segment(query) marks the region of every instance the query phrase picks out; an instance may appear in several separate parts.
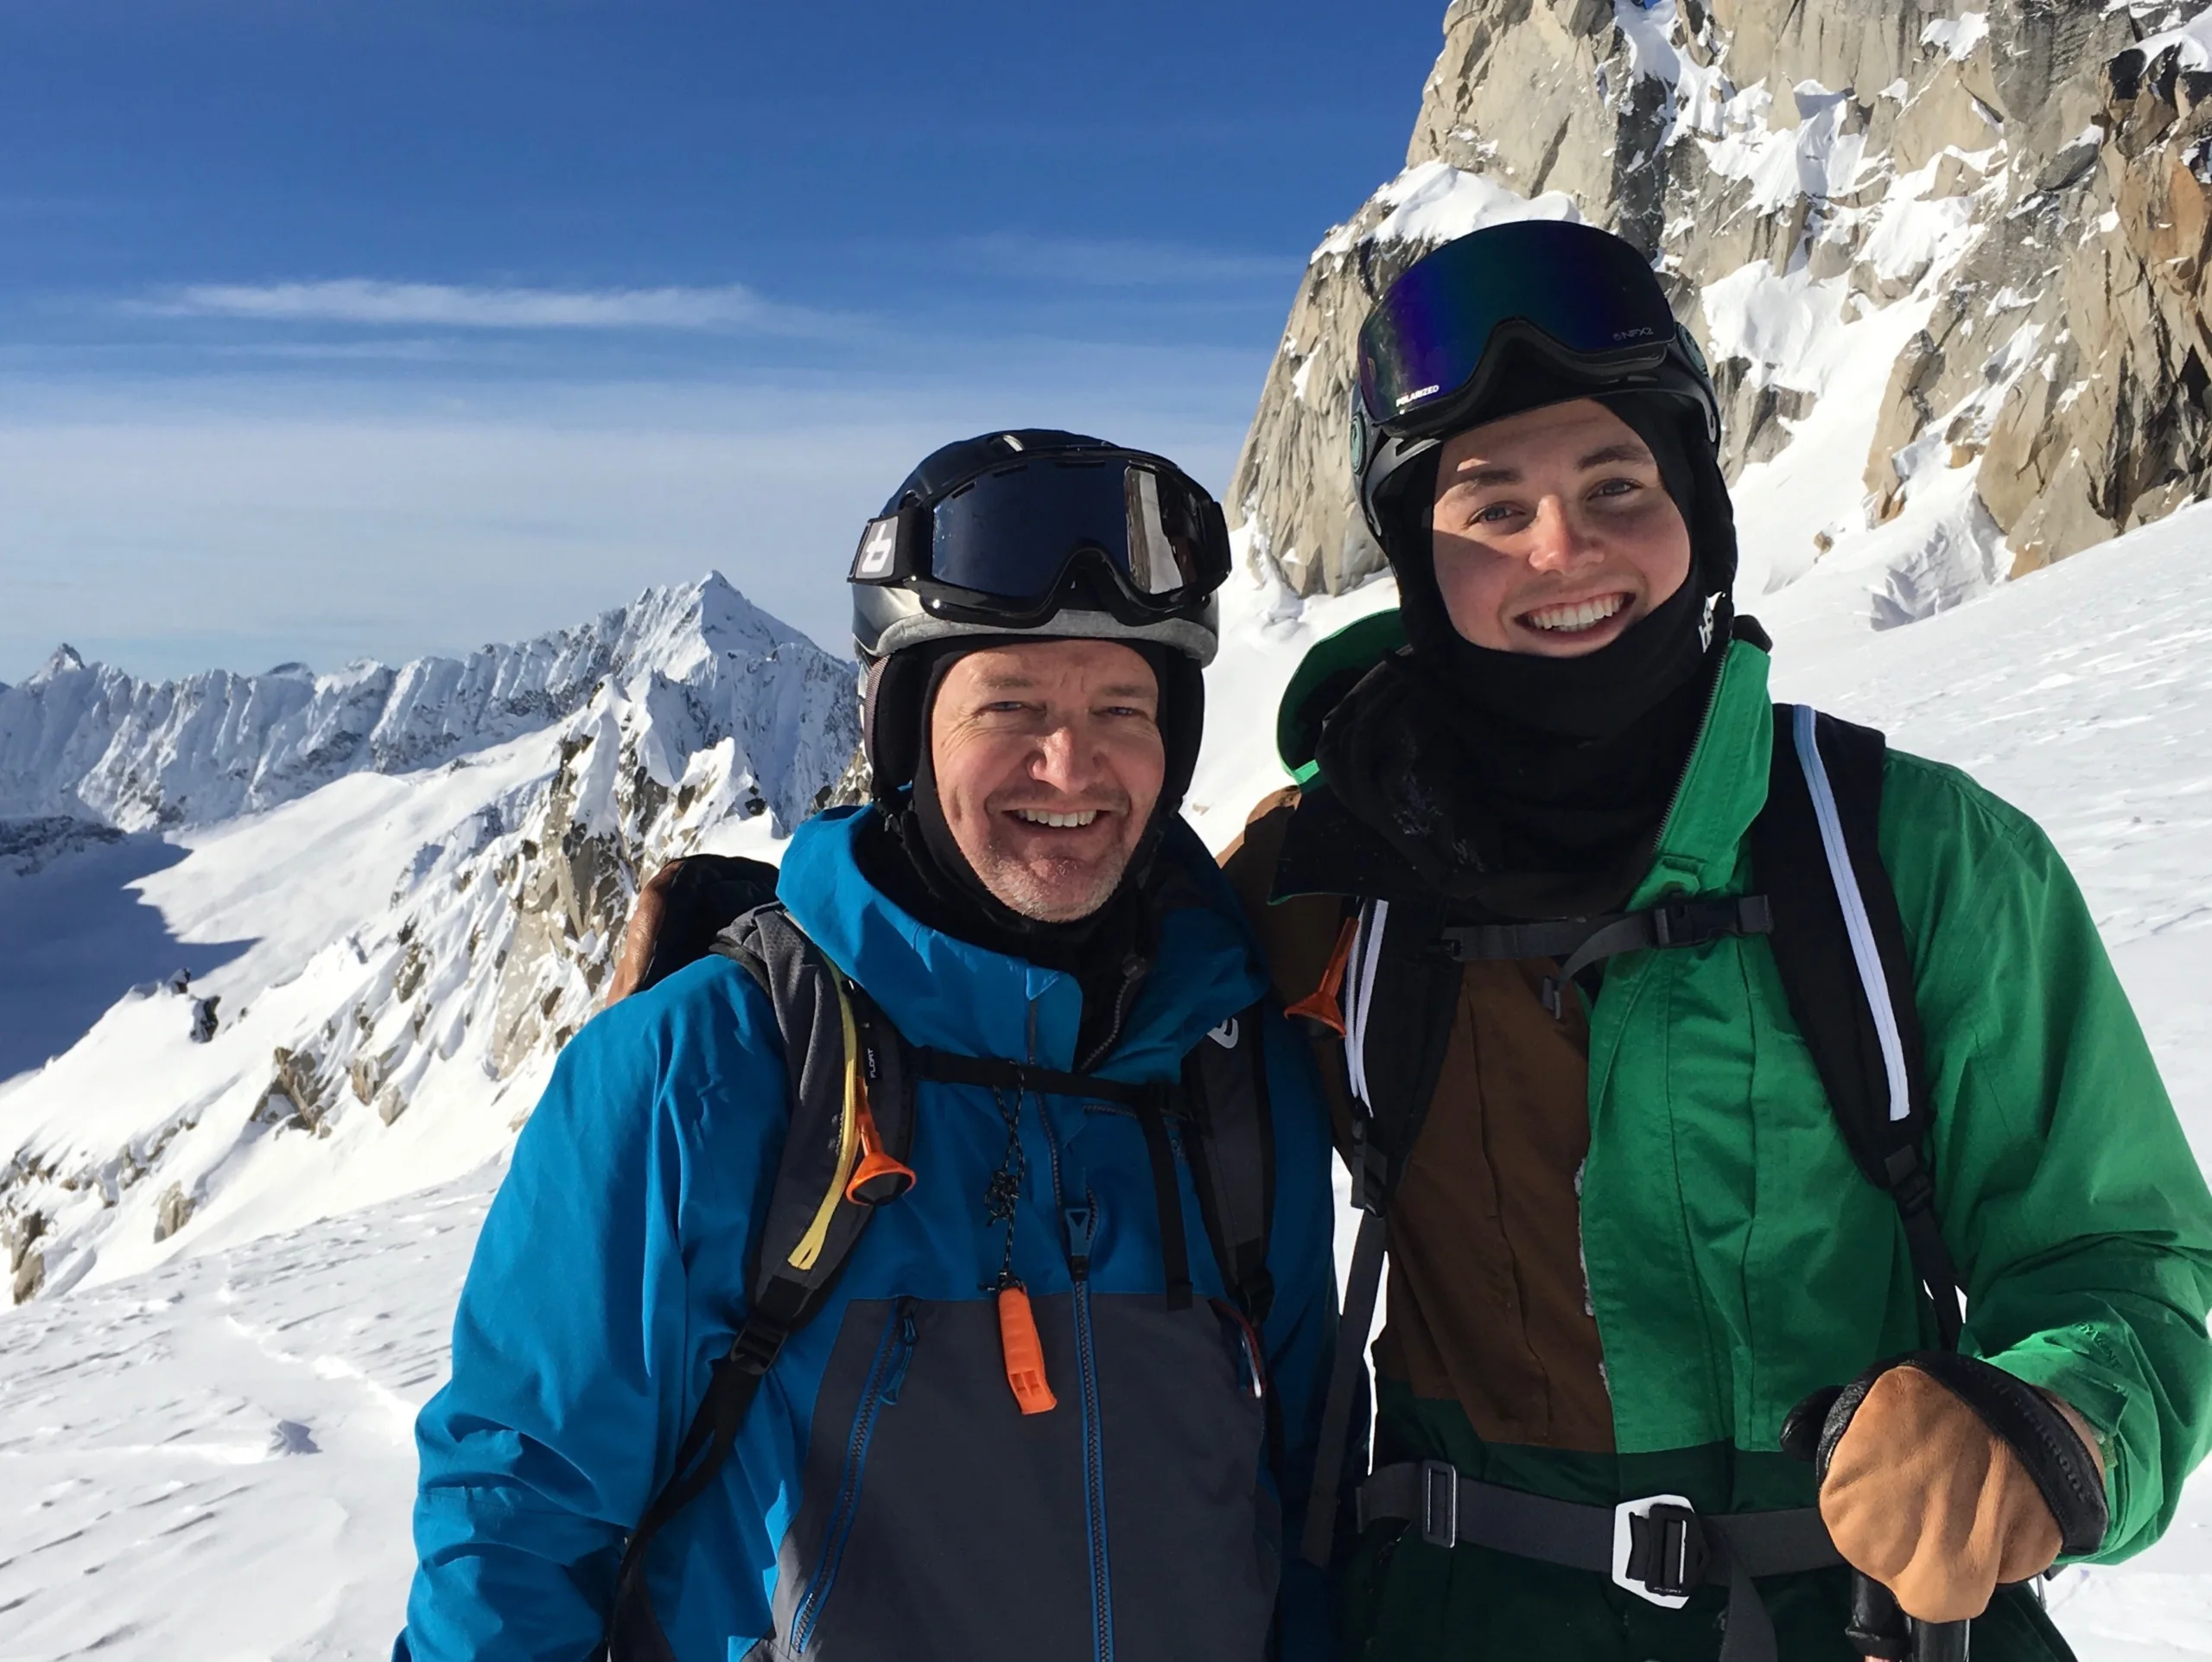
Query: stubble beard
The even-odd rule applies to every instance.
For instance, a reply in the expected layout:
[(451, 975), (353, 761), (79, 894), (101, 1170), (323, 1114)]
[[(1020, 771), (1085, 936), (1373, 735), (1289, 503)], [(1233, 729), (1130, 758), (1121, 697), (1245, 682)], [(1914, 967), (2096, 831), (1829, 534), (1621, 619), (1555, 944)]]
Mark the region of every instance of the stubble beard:
[(1129, 866), (1130, 850), (1118, 847), (1096, 862), (1046, 862), (1033, 865), (993, 845), (977, 864), (977, 874), (988, 891), (1005, 906), (1025, 918), (1044, 923), (1071, 923), (1091, 917), (1110, 900)]

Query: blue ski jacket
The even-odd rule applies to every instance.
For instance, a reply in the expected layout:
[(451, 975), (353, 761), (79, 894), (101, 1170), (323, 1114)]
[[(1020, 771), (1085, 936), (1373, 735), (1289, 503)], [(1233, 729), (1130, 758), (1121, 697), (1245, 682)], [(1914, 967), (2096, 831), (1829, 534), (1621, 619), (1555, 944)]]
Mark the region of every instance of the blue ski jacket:
[[(654, 1540), (647, 1567), (657, 1611), (678, 1662), (810, 1658), (1262, 1662), (1274, 1626), (1287, 1662), (1333, 1654), (1335, 1616), (1326, 1582), (1295, 1555), (1335, 1328), (1329, 1135), (1306, 1048), (1274, 1012), (1266, 1035), (1276, 1171), (1269, 1266), (1277, 1291), (1259, 1340), (1281, 1428), (1274, 1459), (1246, 1329), (1226, 1306), (1187, 1167), (1177, 1161), (1194, 1304), (1167, 1311), (1154, 1180), (1139, 1124), (1106, 1105), (924, 1081), (918, 1088), (911, 1192), (878, 1210), (825, 1308), (779, 1353), (717, 1481)], [(748, 1251), (775, 1173), (787, 1118), (785, 1056), (770, 1003), (742, 967), (709, 957), (594, 1018), (563, 1052), (486, 1219), (455, 1315), (452, 1379), (419, 1415), (418, 1567), (394, 1662), (577, 1662), (597, 1647), (624, 1538), (661, 1483), (744, 1309)], [(817, 817), (791, 840), (779, 890), (790, 915), (914, 1044), (1071, 1070), (1082, 999), (1074, 979), (931, 932), (872, 888), (853, 856), (867, 810)], [(1198, 902), (1165, 914), (1157, 958), (1100, 1073), (1137, 1082), (1175, 1078), (1192, 1046), (1265, 993), (1266, 978), (1236, 900), (1194, 835), (1177, 821), (1163, 847)], [(1024, 1417), (1011, 1398), (993, 1298), (1009, 1234), (985, 1205), (995, 1174), (1016, 1178), (1010, 1267), (1031, 1294), (1057, 1409)], [(1062, 1202), (1089, 1194), (1096, 1210), (1087, 1277), (1072, 1275)]]

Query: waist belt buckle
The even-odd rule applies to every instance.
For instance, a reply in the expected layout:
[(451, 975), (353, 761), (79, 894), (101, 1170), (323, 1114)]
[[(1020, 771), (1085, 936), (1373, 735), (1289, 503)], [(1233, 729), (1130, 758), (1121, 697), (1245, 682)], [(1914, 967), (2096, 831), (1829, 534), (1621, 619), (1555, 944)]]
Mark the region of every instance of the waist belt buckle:
[(1422, 1539), (1430, 1544), (1449, 1549), (1457, 1545), (1459, 1513), (1459, 1474), (1448, 1461), (1427, 1459), (1421, 1465), (1417, 1520)]
[(1703, 1582), (1711, 1551), (1697, 1513), (1686, 1497), (1663, 1493), (1621, 1502), (1615, 1506), (1611, 1578), (1617, 1585), (1660, 1607), (1678, 1609), (1687, 1605), (1691, 1592)]

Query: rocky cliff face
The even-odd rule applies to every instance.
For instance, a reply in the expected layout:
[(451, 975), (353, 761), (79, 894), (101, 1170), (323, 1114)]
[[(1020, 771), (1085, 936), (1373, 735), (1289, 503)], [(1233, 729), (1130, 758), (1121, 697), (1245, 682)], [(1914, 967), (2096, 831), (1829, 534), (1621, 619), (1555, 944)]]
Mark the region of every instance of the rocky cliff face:
[[(225, 804), (269, 811), (216, 829), (217, 863), (248, 891), (232, 913), (258, 934), (291, 902), (327, 912), (330, 926), (294, 950), (261, 945), (211, 980), (221, 1002), (212, 1034), (193, 1035), (194, 988), (148, 985), (126, 996), (65, 1054), (0, 1088), (0, 1242), (15, 1302), (67, 1289), (99, 1265), (135, 1266), (159, 1244), (192, 1240), (320, 1195), (308, 1217), (464, 1169), (505, 1145), (559, 1049), (595, 1009), (639, 884), (668, 858), (706, 848), (761, 853), (829, 799), (860, 741), (854, 671), (713, 578), (645, 596), (581, 628), (472, 656), (319, 678), (293, 671), (150, 685), (67, 656), (0, 698), (0, 743), (15, 803), (64, 812), (0, 822), (0, 883), (40, 882), (36, 868), (130, 825), (207, 821)], [(369, 769), (398, 775), (366, 815), (327, 812), (311, 781)], [(192, 889), (191, 858), (168, 877)]]
[(1250, 548), (1300, 594), (1342, 590), (1382, 565), (1353, 507), (1344, 437), (1356, 329), (1376, 296), (1429, 246), (1503, 216), (1580, 214), (1649, 252), (1707, 348), (1727, 403), (1727, 462), (1734, 473), (1780, 456), (1840, 378), (1839, 360), (1877, 350), (1890, 369), (1851, 467), (1865, 482), (1854, 523), (1803, 524), (1801, 547), (1772, 551), (1769, 581), (1808, 569), (1840, 538), (1885, 525), (1917, 498), (1972, 500), (1948, 534), (1992, 542), (1997, 571), (2031, 570), (2162, 515), (2212, 487), (2207, 369), (2212, 363), (2212, 15), (2196, 4), (2084, 5), (2002, 0), (1974, 12), (1923, 1), (1813, 0), (1787, 8), (1733, 0), (1454, 0), (1414, 128), (1406, 170), (1329, 236), (1312, 258), (1231, 487), (1231, 512), (1250, 528)]

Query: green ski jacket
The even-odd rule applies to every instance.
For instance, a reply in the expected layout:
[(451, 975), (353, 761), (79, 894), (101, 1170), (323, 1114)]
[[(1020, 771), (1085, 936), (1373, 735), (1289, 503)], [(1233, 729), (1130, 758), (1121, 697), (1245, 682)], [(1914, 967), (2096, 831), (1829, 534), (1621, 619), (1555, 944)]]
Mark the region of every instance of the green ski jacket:
[[(1849, 1379), (1881, 1358), (1934, 1343), (1892, 1201), (1859, 1173), (1834, 1119), (1765, 940), (1736, 938), (1612, 958), (1589, 1016), (1589, 1149), (1581, 1181), (1581, 1240), (1614, 1422), (1615, 1455), (1484, 1444), (1458, 1407), (1382, 1380), (1376, 1462), (1438, 1457), (1487, 1481), (1597, 1504), (1672, 1490), (1711, 1512), (1812, 1504), (1811, 1472), (1777, 1452), (1783, 1417), (1811, 1391)], [(1926, 1153), (1969, 1303), (1962, 1347), (2070, 1403), (2096, 1430), (2106, 1458), (2111, 1528), (2097, 1560), (2121, 1559), (2158, 1539), (2206, 1444), (2212, 1397), (2212, 1200), (2077, 886), (2037, 825), (1954, 768), (1892, 751), (1886, 769), (1879, 837), (1911, 948), (1935, 1122)], [(1725, 1599), (1709, 1587), (1681, 1614), (1647, 1605), (1599, 1577), (1378, 1530), (1360, 1545), (1346, 1587), (1352, 1654), (1375, 1658), (1710, 1659)], [(1747, 833), (1765, 798), (1773, 735), (1765, 653), (1740, 640), (1727, 650), (1707, 720), (1631, 910), (1677, 895), (1737, 895), (1748, 888)], [(1843, 1576), (1830, 1570), (1764, 1587), (1784, 1657), (1843, 1657)], [(2016, 1591), (1975, 1625), (1977, 1662), (2065, 1655), (2040, 1609)], [(1440, 1089), (1429, 1123), (1452, 1109)]]

